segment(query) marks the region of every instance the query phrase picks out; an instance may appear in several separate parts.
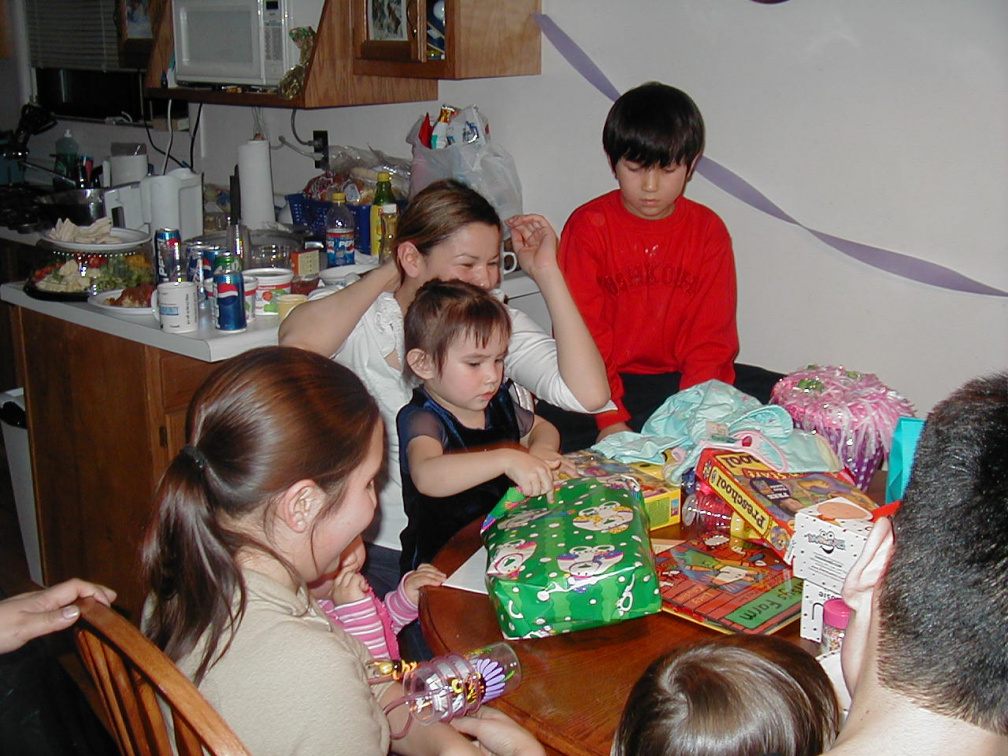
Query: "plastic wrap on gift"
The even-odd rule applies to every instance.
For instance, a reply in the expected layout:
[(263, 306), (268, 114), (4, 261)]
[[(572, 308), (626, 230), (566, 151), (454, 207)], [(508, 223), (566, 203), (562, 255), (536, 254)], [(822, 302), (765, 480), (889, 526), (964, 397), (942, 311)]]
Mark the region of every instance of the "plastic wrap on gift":
[(552, 505), (545, 496), (524, 498), (513, 488), (490, 513), (482, 526), (482, 536), (488, 551), (487, 588), (504, 637), (513, 639), (548, 636), (615, 623), (660, 611), (661, 600), (641, 494), (631, 485), (606, 484), (592, 477), (565, 481), (556, 489)]

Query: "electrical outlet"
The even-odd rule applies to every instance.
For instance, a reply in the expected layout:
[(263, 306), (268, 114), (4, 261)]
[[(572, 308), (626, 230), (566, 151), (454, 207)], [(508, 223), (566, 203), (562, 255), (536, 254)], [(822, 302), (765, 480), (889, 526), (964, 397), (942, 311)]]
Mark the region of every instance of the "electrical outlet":
[(312, 137), (312, 149), (315, 154), (315, 159), (314, 164), (316, 168), (324, 170), (328, 168), (328, 132), (325, 130), (314, 130)]

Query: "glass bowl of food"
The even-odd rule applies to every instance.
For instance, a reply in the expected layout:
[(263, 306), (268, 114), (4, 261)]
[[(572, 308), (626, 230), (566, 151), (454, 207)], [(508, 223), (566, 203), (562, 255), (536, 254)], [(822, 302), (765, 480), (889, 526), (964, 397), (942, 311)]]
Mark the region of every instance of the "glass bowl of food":
[(89, 296), (113, 289), (124, 289), (143, 284), (153, 283), (155, 279), (152, 246), (148, 240), (107, 244), (77, 244), (64, 243), (57, 246), (42, 239), (36, 247), (37, 262), (25, 285), (26, 292), (33, 296), (46, 299), (86, 300)]

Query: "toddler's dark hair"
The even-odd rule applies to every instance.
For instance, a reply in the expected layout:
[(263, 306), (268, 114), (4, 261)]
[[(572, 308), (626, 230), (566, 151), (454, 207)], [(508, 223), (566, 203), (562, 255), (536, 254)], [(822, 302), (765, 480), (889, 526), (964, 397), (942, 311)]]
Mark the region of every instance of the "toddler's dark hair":
[[(458, 339), (472, 335), (480, 346), (485, 345), (491, 336), (499, 332), (507, 342), (511, 335), (511, 320), (505, 306), (491, 294), (480, 287), (461, 281), (443, 281), (435, 279), (427, 282), (419, 289), (405, 316), (404, 323), (404, 353), (408, 354), (413, 349), (420, 349), (428, 355), (440, 371), (450, 346)], [(407, 363), (405, 370), (407, 376), (415, 375)]]

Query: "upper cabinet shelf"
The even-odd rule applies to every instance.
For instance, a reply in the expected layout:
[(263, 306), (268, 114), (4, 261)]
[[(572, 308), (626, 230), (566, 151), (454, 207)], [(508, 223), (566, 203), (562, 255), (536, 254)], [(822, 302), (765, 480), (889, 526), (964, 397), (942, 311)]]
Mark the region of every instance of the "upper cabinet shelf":
[(171, 2), (165, 2), (155, 26), (154, 43), (144, 84), (148, 97), (220, 104), (296, 108), (316, 108), (433, 100), (438, 99), (437, 79), (474, 78), (536, 74), (541, 71), (540, 33), (531, 15), (540, 11), (540, 0), (445, 0), (444, 56), (436, 60), (426, 58), (427, 3), (435, 0), (402, 0), (401, 9), (407, 13), (408, 28), (405, 40), (392, 42), (374, 39), (385, 34), (368, 25), (368, 0), (325, 0), (303, 92), (292, 100), (271, 92), (236, 92), (194, 87), (163, 87), (160, 78), (171, 62), (174, 46)]
[(532, 16), (541, 11), (541, 0), (442, 0), (402, 0), (398, 8), (405, 10), (405, 24), (400, 25), (398, 18), (368, 16), (382, 6), (369, 0), (351, 0), (353, 11), (353, 66), (355, 74), (436, 79), (461, 79), (540, 74), (541, 70), (541, 51), (540, 32)]

